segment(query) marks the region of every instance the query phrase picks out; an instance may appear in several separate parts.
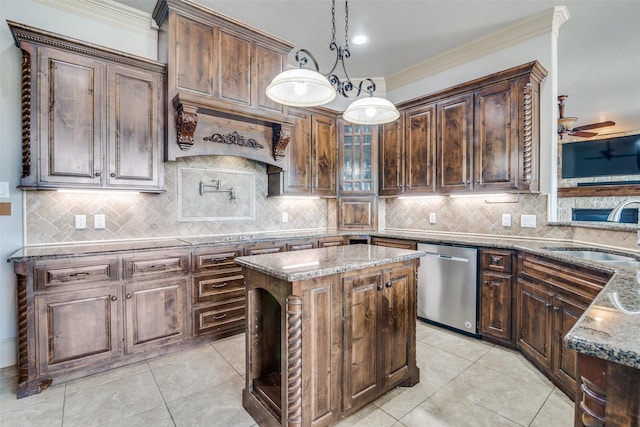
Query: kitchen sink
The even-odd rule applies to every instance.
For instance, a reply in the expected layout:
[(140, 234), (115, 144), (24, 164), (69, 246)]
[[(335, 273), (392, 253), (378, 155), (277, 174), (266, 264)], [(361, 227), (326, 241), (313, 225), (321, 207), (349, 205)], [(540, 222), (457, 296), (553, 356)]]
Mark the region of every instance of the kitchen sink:
[(578, 249), (562, 247), (545, 247), (544, 249), (552, 251), (562, 252), (562, 254), (587, 260), (591, 260), (604, 263), (623, 266), (640, 266), (640, 261), (632, 256), (614, 254), (593, 249)]

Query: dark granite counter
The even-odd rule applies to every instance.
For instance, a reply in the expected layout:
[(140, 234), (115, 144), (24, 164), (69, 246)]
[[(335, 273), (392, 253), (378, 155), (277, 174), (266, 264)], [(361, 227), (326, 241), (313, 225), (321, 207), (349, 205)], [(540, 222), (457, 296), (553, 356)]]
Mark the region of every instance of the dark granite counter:
[(289, 281), (302, 280), (356, 270), (419, 258), (426, 253), (419, 251), (360, 244), (352, 245), (303, 250), (291, 252), (284, 252), (240, 257), (236, 258), (236, 262), (241, 265), (261, 272), (273, 277)]
[[(511, 249), (612, 273), (611, 279), (564, 340), (569, 347), (583, 353), (640, 369), (640, 264), (626, 265), (582, 259), (567, 254), (561, 249), (597, 249), (583, 244), (557, 240), (548, 240), (506, 236), (502, 237), (477, 236), (466, 234), (421, 232), (402, 230), (388, 230), (370, 234), (376, 236), (412, 240), (420, 242)], [(209, 245), (222, 245), (232, 243), (256, 243), (262, 241), (328, 237), (336, 234), (295, 232), (279, 233), (256, 233), (239, 235), (190, 237), (170, 239), (156, 239), (84, 244), (63, 244), (28, 247), (19, 250), (9, 258), (9, 262), (106, 254), (117, 252), (178, 248), (192, 248)], [(337, 250), (324, 252), (324, 256), (317, 259), (303, 251), (272, 254), (276, 257), (256, 261), (251, 259), (258, 256), (238, 258), (245, 263), (272, 262), (273, 273), (287, 280), (295, 280), (353, 269), (376, 265), (397, 256), (420, 257), (420, 252), (406, 251), (400, 256), (397, 249), (365, 246), (369, 249), (350, 259), (339, 256)], [(625, 251), (600, 246), (599, 251), (630, 256), (640, 260), (640, 251)]]

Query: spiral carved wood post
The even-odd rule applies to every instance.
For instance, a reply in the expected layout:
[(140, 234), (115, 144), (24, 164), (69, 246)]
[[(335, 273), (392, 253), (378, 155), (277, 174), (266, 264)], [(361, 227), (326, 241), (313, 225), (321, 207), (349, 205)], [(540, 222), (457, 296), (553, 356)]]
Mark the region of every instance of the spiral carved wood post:
[(287, 299), (287, 403), (287, 425), (291, 427), (299, 427), (302, 423), (301, 411), (302, 399), (302, 300), (299, 296), (291, 295)]
[(531, 83), (527, 83), (524, 88), (524, 100), (523, 107), (524, 105), (523, 113), (524, 124), (523, 147), (523, 181), (529, 185), (532, 181), (532, 167), (533, 159), (532, 161), (533, 139), (533, 112), (532, 85)]
[(22, 64), (21, 89), (22, 105), (22, 174), (22, 178), (29, 176), (31, 172), (31, 136), (30, 132), (31, 114), (31, 58), (28, 52), (23, 51)]

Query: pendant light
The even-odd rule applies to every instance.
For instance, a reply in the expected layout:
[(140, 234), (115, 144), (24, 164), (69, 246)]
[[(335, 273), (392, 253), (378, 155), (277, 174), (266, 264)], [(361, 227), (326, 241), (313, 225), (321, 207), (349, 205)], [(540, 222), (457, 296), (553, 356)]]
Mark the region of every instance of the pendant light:
[[(343, 115), (344, 119), (354, 124), (382, 124), (397, 120), (400, 115), (394, 105), (388, 100), (374, 96), (376, 86), (374, 81), (369, 78), (365, 78), (356, 85), (349, 78), (344, 60), (350, 57), (348, 31), (348, 0), (345, 0), (345, 44), (344, 48), (337, 44), (335, 36), (336, 31), (335, 18), (335, 0), (332, 0), (332, 38), (330, 44), (330, 50), (336, 52), (336, 60), (331, 70), (325, 75), (320, 73), (318, 64), (314, 56), (307, 49), (301, 49), (296, 52), (295, 59), (299, 63), (299, 68), (285, 71), (276, 76), (266, 90), (266, 95), (274, 101), (285, 105), (307, 107), (323, 105), (333, 100), (338, 92), (346, 98), (353, 99), (365, 93), (370, 96), (358, 99), (349, 105)], [(344, 71), (345, 79), (340, 79), (334, 72), (339, 63)], [(311, 60), (315, 69), (304, 68)]]

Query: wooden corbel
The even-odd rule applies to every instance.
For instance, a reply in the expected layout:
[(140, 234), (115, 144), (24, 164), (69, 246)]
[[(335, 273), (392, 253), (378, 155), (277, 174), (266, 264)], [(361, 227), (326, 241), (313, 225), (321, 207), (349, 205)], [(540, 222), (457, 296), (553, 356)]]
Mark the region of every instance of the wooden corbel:
[(174, 107), (176, 110), (176, 119), (177, 143), (183, 151), (185, 151), (192, 147), (194, 143), (194, 135), (198, 122), (197, 107), (183, 104), (176, 98), (174, 100)]
[(280, 124), (274, 123), (272, 126), (273, 134), (272, 138), (273, 146), (273, 158), (277, 161), (285, 157), (285, 151), (291, 137), (293, 126), (284, 124)]

